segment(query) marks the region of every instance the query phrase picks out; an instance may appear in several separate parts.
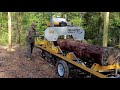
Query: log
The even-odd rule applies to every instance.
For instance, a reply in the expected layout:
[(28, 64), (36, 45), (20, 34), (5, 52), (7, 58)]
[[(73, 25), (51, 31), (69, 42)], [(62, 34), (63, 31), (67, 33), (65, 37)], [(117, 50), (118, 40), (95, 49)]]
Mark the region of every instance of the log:
[(120, 55), (120, 50), (112, 47), (100, 47), (102, 46), (88, 44), (81, 41), (74, 40), (68, 39), (64, 40), (58, 40), (57, 42), (57, 46), (58, 46), (64, 51), (74, 52), (74, 54), (75, 54), (77, 58), (79, 58), (83, 60), (85, 60), (85, 62), (90, 62), (91, 64), (91, 62), (100, 64), (101, 65), (110, 65), (116, 62), (116, 57), (119, 53)]

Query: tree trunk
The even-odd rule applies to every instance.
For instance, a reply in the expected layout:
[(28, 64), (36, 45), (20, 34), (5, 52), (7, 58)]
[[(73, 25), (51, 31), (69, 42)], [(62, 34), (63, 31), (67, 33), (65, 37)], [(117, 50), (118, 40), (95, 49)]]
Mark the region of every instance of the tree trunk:
[[(119, 49), (120, 47), (120, 35), (119, 36)], [(120, 34), (120, 30), (119, 33)]]
[(106, 47), (107, 47), (108, 34), (108, 30), (109, 18), (109, 12), (105, 12), (104, 15), (104, 26), (103, 39), (103, 46)]
[[(119, 44), (118, 48), (120, 48), (120, 29), (119, 32), (119, 43), (118, 46)], [(119, 19), (120, 17), (120, 12), (119, 14)]]
[(8, 50), (11, 50), (12, 46), (11, 37), (11, 14), (12, 13), (8, 12)]
[(21, 19), (20, 12), (15, 12), (14, 14), (15, 26), (14, 30), (15, 28), (14, 32), (15, 32), (14, 36), (15, 40), (14, 39), (15, 45), (18, 45), (16, 46), (20, 47), (20, 35), (21, 27), (20, 29), (21, 25)]
[[(67, 35), (64, 35), (64, 39), (67, 39)], [(67, 15), (65, 14), (64, 16), (67, 21)]]
[(80, 14), (80, 25), (78, 26), (82, 27), (82, 22), (81, 21), (83, 17), (84, 16), (80, 13), (82, 12), (78, 13)]
[(71, 40), (66, 39), (68, 40), (58, 40), (57, 42), (57, 46), (58, 46), (63, 50), (61, 51), (65, 51), (74, 52), (74, 53), (76, 56), (76, 57), (81, 59), (85, 62), (88, 62), (90, 64), (97, 63), (101, 65), (107, 65), (111, 64), (110, 65), (116, 62), (116, 58), (115, 60), (116, 56), (120, 53), (120, 50), (115, 48), (109, 47), (102, 47), (95, 45), (87, 44), (83, 42), (79, 41)]
[[(18, 12), (17, 19), (17, 24), (18, 36), (17, 34), (18, 38), (17, 43), (20, 48), (20, 38), (21, 34), (20, 36), (21, 27), (20, 29), (21, 25), (21, 16), (20, 12)], [(19, 23), (20, 23), (20, 24), (19, 25)]]
[(53, 15), (51, 11), (50, 14), (50, 27), (53, 27), (53, 22), (52, 21)]
[(99, 27), (98, 40), (98, 44), (101, 45), (102, 32), (102, 22), (103, 24), (102, 17), (102, 12), (100, 12), (99, 23)]
[(102, 15), (103, 15), (101, 11), (100, 13), (100, 20), (99, 18), (100, 22), (99, 32), (100, 36), (102, 32)]

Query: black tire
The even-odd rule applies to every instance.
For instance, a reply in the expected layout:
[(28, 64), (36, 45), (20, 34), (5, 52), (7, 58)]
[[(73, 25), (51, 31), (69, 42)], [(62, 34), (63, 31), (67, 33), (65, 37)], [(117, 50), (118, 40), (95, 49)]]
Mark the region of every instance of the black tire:
[[(69, 68), (66, 62), (62, 60), (59, 60), (56, 65), (57, 67), (57, 74), (59, 78), (68, 78), (69, 76)], [(62, 71), (62, 69), (63, 69), (63, 70)]]
[(40, 58), (41, 56), (44, 60), (45, 58), (45, 54), (43, 50), (40, 52)]

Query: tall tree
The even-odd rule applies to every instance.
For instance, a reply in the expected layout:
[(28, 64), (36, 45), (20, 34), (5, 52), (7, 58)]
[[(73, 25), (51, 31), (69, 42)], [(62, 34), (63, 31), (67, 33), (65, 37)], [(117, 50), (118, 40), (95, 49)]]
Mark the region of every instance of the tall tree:
[(119, 49), (120, 47), (120, 30), (119, 32)]
[(12, 13), (8, 12), (8, 50), (11, 50), (12, 46), (11, 37), (11, 14)]
[(99, 23), (100, 27), (99, 28), (99, 33), (101, 37), (102, 29), (102, 12), (100, 12)]
[(102, 25), (103, 21), (102, 18), (103, 14), (104, 13), (100, 12), (99, 21), (99, 27), (98, 40), (98, 44), (101, 45), (102, 32)]
[(16, 13), (17, 16), (17, 21), (16, 19), (17, 23), (16, 21), (17, 25), (17, 43), (19, 46), (20, 48), (21, 41), (20, 37), (21, 39), (21, 30), (22, 26), (21, 28), (22, 24), (21, 25), (22, 21), (22, 12), (20, 12)]
[[(120, 47), (120, 29), (118, 35), (119, 33), (119, 49)], [(120, 18), (120, 12), (119, 14), (119, 20)]]
[[(76, 26), (80, 26), (84, 29), (86, 33), (85, 34), (85, 38), (89, 43), (93, 44), (97, 44), (102, 45), (103, 43), (103, 36), (102, 38), (103, 32), (105, 30), (101, 30), (105, 28), (104, 25), (104, 13), (101, 14), (101, 12), (53, 12), (53, 15), (64, 16), (66, 15), (67, 17), (67, 21), (72, 23)], [(11, 16), (12, 22), (11, 21), (12, 27), (12, 45), (16, 44), (25, 45), (25, 32), (26, 28), (30, 26), (30, 25), (33, 20), (35, 21), (37, 26), (36, 27), (37, 30), (40, 31), (40, 34), (43, 34), (45, 29), (48, 27), (45, 25), (47, 21), (50, 21), (50, 13), (48, 12), (11, 12)], [(111, 12), (110, 14), (109, 25), (108, 42), (107, 46), (114, 46), (119, 45), (119, 36), (120, 36), (118, 32), (120, 31), (120, 17), (119, 12)], [(7, 45), (8, 43), (8, 12), (0, 12), (0, 44), (3, 45)], [(101, 36), (100, 34), (101, 32)]]
[[(67, 14), (65, 14), (64, 17), (67, 21)], [(64, 39), (67, 39), (67, 37), (68, 36), (64, 35)]]
[(108, 30), (109, 18), (109, 12), (105, 12), (104, 15), (104, 25), (103, 38), (103, 46), (106, 47), (107, 47), (107, 43), (108, 35)]

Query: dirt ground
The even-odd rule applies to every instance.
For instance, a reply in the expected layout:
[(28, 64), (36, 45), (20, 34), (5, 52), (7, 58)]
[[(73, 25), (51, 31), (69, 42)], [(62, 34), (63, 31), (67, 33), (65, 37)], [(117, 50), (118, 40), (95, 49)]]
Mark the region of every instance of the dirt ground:
[(56, 73), (55, 66), (51, 63), (41, 58), (38, 53), (39, 51), (39, 49), (35, 48), (34, 48), (33, 52), (33, 56), (32, 60), (28, 61), (26, 57), (25, 56), (25, 50), (24, 48), (18, 49), (14, 49), (17, 51), (9, 52), (5, 49), (1, 47), (0, 48), (0, 78), (57, 78)]

